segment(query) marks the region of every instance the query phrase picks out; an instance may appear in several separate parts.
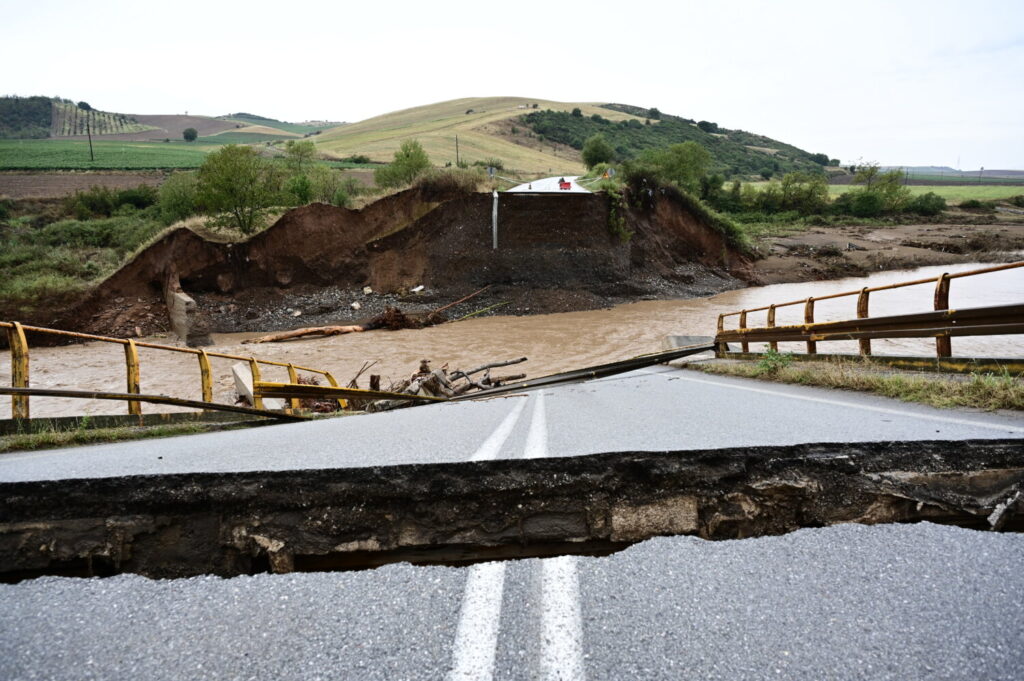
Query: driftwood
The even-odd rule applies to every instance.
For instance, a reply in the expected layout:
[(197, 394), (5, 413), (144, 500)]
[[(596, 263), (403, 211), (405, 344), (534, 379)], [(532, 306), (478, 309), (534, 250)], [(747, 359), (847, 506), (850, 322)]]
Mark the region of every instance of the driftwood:
[[(502, 385), (505, 382), (525, 378), (525, 374), (496, 377), (490, 375), (490, 369), (526, 362), (527, 357), (486, 364), (468, 371), (456, 370), (449, 373), (446, 364), (439, 369), (432, 369), (428, 359), (422, 360), (418, 369), (409, 379), (404, 379), (389, 386), (388, 391), (413, 395), (423, 395), (441, 397), (452, 397), (464, 394), (473, 390), (485, 390)], [(412, 405), (408, 400), (391, 399), (373, 401), (364, 406), (367, 411), (384, 411)], [(484, 376), (477, 380), (471, 377), (484, 371)]]
[(411, 317), (394, 307), (387, 307), (384, 312), (359, 325), (338, 325), (315, 327), (308, 327), (266, 335), (258, 338), (243, 340), (244, 345), (270, 342), (279, 342), (314, 336), (320, 337), (362, 332), (382, 328), (386, 328), (390, 330), (422, 328), (439, 324), (449, 321), (442, 315), (444, 311), (473, 298), (489, 289), (489, 285), (461, 299), (430, 311), (421, 318)]

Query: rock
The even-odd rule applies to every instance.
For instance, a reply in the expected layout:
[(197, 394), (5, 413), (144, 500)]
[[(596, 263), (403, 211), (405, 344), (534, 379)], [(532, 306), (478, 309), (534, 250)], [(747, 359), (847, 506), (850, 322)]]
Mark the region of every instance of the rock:
[(372, 287), (368, 286), (364, 286), (366, 287), (363, 287), (362, 291), (364, 295), (369, 295), (373, 293)]
[(291, 314), (292, 317), (297, 317), (302, 315), (302, 311), (298, 309), (295, 309)]
[(424, 290), (426, 286), (420, 285), (411, 289), (412, 294), (413, 293), (418, 293)]
[(356, 310), (360, 310), (362, 305), (358, 302), (352, 302), (350, 305), (351, 309)]

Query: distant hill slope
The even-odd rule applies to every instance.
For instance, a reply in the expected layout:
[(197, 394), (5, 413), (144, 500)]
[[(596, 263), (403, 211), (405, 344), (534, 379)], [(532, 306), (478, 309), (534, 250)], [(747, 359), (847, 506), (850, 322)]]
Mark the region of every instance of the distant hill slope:
[(716, 169), (733, 175), (758, 174), (765, 168), (774, 174), (795, 170), (820, 170), (828, 160), (824, 154), (813, 154), (786, 143), (743, 131), (722, 129), (702, 122), (705, 131), (692, 120), (664, 114), (652, 119), (650, 110), (629, 105), (562, 102), (518, 97), (485, 97), (459, 99), (398, 111), (326, 131), (315, 139), (321, 152), (341, 158), (361, 153), (377, 161), (388, 161), (404, 139), (417, 138), (436, 165), (455, 162), (457, 135), (460, 160), (471, 162), (499, 158), (505, 167), (529, 173), (572, 173), (584, 170), (580, 153), (585, 138), (599, 132), (604, 134), (623, 158), (631, 158), (646, 148), (693, 140), (702, 144), (711, 151)]
[(340, 158), (362, 153), (377, 161), (389, 161), (403, 140), (415, 138), (421, 143), (433, 162), (438, 165), (456, 161), (456, 136), (458, 137), (459, 159), (470, 163), (495, 158), (501, 160), (505, 166), (530, 173), (548, 172), (571, 173), (583, 171), (583, 166), (578, 151), (566, 145), (528, 137), (526, 128), (508, 122), (534, 110), (547, 109), (566, 112), (578, 107), (587, 115), (602, 113), (614, 120), (628, 120), (636, 117), (627, 113), (610, 112), (590, 103), (569, 103), (519, 97), (479, 97), (453, 100), (394, 112), (326, 131), (315, 138), (319, 151)]
[(241, 112), (219, 117), (224, 120), (242, 124), (246, 126), (258, 126), (275, 129), (291, 135), (303, 136), (327, 129), (343, 125), (342, 123), (325, 121), (294, 123), (285, 122), (248, 113)]

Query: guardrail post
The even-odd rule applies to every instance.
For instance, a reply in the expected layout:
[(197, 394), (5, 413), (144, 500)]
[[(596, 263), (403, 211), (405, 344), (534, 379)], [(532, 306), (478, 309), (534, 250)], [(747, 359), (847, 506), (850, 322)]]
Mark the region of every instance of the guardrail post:
[[(747, 328), (747, 310), (741, 310), (739, 317), (739, 326), (742, 330)], [(749, 344), (745, 339), (741, 343), (741, 348), (743, 353), (749, 353)]]
[(202, 400), (205, 402), (213, 402), (212, 375), (211, 367), (208, 354), (205, 350), (200, 349), (197, 356), (199, 362), (201, 377)]
[(261, 381), (261, 373), (258, 365), (258, 361), (254, 357), (250, 357), (249, 363), (253, 385), (253, 407), (257, 409), (264, 409), (263, 399), (261, 397), (257, 388), (257, 383)]
[[(325, 371), (323, 374), (328, 382), (332, 387), (340, 387), (337, 381), (330, 372)], [(340, 409), (344, 410), (348, 408), (348, 401), (342, 398), (338, 398), (337, 400)]]
[[(767, 314), (767, 327), (771, 328), (775, 327), (775, 318), (776, 306), (773, 304), (769, 306)], [(778, 352), (778, 341), (771, 341), (769, 344), (771, 350)]]
[[(291, 383), (296, 384), (298, 383), (298, 377), (297, 372), (293, 364), (289, 363), (287, 368), (288, 368), (289, 379)], [(298, 398), (289, 398), (289, 408), (297, 410), (300, 408), (300, 402)]]
[[(804, 314), (804, 321), (806, 325), (812, 325), (814, 322), (814, 297), (808, 297), (805, 303)], [(807, 340), (806, 345), (806, 350), (808, 354), (816, 354), (816, 341)]]
[[(14, 321), (12, 326), (8, 328), (7, 332), (11, 355), (11, 373), (12, 387), (29, 388), (29, 350), (24, 331), (20, 323)], [(30, 418), (29, 395), (12, 395), (12, 419), (26, 419)]]
[[(864, 287), (858, 296), (857, 305), (857, 318), (861, 319), (869, 317), (869, 287)], [(860, 354), (866, 356), (871, 356), (871, 343), (870, 339), (859, 339)]]
[[(139, 361), (137, 349), (134, 340), (129, 339), (124, 346), (125, 356), (127, 371), (127, 392), (133, 394), (140, 394), (140, 380)], [(141, 415), (142, 411), (140, 401), (127, 401), (129, 415)]]
[[(937, 280), (934, 296), (934, 310), (949, 310), (949, 297), (950, 279), (948, 273), (943, 273)], [(951, 339), (949, 335), (938, 335), (936, 338), (936, 351), (938, 357), (952, 357)]]

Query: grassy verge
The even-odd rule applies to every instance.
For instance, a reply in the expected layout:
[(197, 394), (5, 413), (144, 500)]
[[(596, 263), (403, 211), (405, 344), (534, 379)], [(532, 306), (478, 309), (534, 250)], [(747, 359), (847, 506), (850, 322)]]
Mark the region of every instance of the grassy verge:
[(904, 401), (922, 403), (941, 408), (970, 407), (990, 411), (998, 409), (1024, 410), (1024, 379), (1008, 375), (972, 374), (966, 377), (937, 374), (921, 374), (895, 373), (891, 370), (865, 364), (832, 362), (810, 363), (801, 362), (799, 366), (791, 366), (786, 355), (774, 353), (757, 362), (728, 363), (720, 362), (687, 364), (686, 367), (708, 373), (761, 379), (787, 383), (869, 392)]
[(93, 428), (83, 427), (70, 430), (49, 430), (41, 432), (0, 436), (0, 453), (123, 441), (165, 437), (206, 432), (214, 430), (222, 430), (227, 427), (222, 424), (185, 423), (143, 427)]

